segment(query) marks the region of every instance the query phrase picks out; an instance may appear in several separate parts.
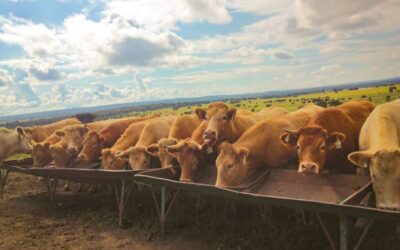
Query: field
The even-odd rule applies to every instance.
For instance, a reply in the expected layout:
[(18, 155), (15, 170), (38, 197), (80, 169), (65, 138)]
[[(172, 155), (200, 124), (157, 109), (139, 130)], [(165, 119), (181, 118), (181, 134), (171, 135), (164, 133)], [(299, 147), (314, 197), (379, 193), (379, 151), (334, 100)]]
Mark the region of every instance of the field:
[[(350, 89), (346, 89), (334, 91), (321, 92), (302, 94), (294, 96), (266, 98), (247, 99), (235, 100), (222, 100), (238, 108), (248, 109), (253, 111), (257, 111), (268, 106), (280, 106), (290, 111), (295, 110), (303, 106), (307, 103), (313, 102), (323, 106), (335, 106), (341, 103), (351, 100), (355, 100), (366, 99), (376, 104), (380, 104), (388, 101), (392, 101), (400, 98), (400, 83), (387, 86), (383, 86), (364, 88)], [(195, 105), (184, 105), (178, 108), (172, 107), (167, 107), (160, 109), (154, 109), (143, 112), (133, 112), (128, 114), (129, 116), (147, 114), (171, 115), (176, 114), (180, 115), (190, 113), (193, 109), (199, 107), (204, 108), (208, 107), (206, 103)]]
[[(35, 177), (11, 173), (6, 187), (4, 200), (0, 200), (0, 249), (175, 249), (329, 249), (329, 244), (314, 214), (307, 211), (305, 222), (296, 216), (294, 210), (273, 207), (270, 216), (261, 217), (259, 207), (255, 204), (237, 203), (227, 200), (206, 196), (199, 198), (193, 194), (182, 194), (174, 206), (167, 220), (167, 231), (166, 240), (159, 237), (159, 224), (153, 202), (149, 190), (135, 190), (128, 204), (124, 229), (118, 228), (118, 214), (115, 201), (104, 189), (93, 194), (62, 192), (60, 184), (57, 193), (57, 207), (53, 206), (47, 196), (45, 186)], [(268, 106), (278, 105), (290, 110), (294, 110), (310, 102), (314, 102), (324, 106), (333, 106), (348, 100), (368, 99), (376, 104), (394, 100), (400, 97), (400, 84), (367, 88), (339, 90), (279, 97), (235, 100), (224, 100), (232, 106), (256, 111)], [(389, 221), (379, 221), (374, 224), (361, 249), (398, 249), (399, 238), (396, 234), (396, 224)], [(191, 113), (195, 107), (207, 107), (203, 104), (174, 106), (126, 114), (123, 116), (128, 116), (155, 113), (162, 115)], [(323, 217), (331, 232), (337, 232), (334, 236), (338, 240), (338, 229), (337, 216), (324, 214)], [(23, 158), (27, 155), (16, 155), (11, 158)], [(356, 230), (354, 236), (359, 236), (360, 232)], [(354, 244), (355, 238), (351, 238), (350, 242)]]

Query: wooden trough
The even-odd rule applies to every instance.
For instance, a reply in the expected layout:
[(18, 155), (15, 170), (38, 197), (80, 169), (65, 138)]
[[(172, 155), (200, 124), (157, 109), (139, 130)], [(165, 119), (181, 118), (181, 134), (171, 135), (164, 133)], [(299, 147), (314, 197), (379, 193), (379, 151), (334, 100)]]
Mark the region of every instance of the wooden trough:
[[(161, 202), (155, 201), (161, 225), (161, 232), (164, 236), (164, 223), (177, 194), (181, 191), (187, 191), (218, 196), (264, 204), (314, 211), (332, 248), (337, 249), (336, 245), (319, 214), (321, 212), (337, 214), (340, 220), (340, 244), (339, 248), (343, 250), (348, 249), (348, 217), (363, 217), (368, 219), (368, 224), (354, 248), (359, 249), (373, 221), (378, 218), (390, 218), (394, 220), (400, 220), (400, 212), (390, 211), (358, 205), (363, 198), (372, 191), (372, 185), (369, 176), (351, 175), (347, 174), (307, 175), (298, 174), (296, 170), (282, 169), (265, 169), (258, 173), (241, 187), (234, 188), (219, 188), (214, 186), (216, 175), (216, 170), (214, 166), (207, 166), (203, 175), (194, 183), (183, 182), (179, 181), (180, 173), (180, 167), (151, 170), (137, 174), (134, 180), (148, 185), (161, 187)], [(166, 209), (166, 188), (176, 191), (173, 198)]]

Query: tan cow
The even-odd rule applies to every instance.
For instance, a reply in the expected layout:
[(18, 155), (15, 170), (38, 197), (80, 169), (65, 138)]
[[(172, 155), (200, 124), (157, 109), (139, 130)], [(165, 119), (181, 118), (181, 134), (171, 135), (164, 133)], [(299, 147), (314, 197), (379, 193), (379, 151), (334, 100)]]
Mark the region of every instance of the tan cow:
[(177, 144), (179, 140), (190, 138), (193, 132), (200, 125), (201, 121), (195, 113), (190, 115), (184, 115), (176, 118), (176, 119), (172, 125), (168, 138), (162, 138), (159, 142), (155, 144), (151, 144), (151, 145), (147, 147), (147, 151), (154, 156), (159, 158), (162, 168), (174, 165), (176, 163), (176, 159), (172, 155), (168, 153), (165, 147)]
[(54, 134), (53, 134), (45, 140), (39, 143), (33, 143), (33, 148), (31, 154), (33, 161), (33, 165), (36, 167), (47, 165), (51, 163), (53, 159), (52, 158), (49, 151), (50, 146), (59, 142), (60, 141), (59, 137)]
[(63, 128), (72, 125), (82, 124), (81, 123), (77, 118), (68, 118), (66, 119), (49, 124), (40, 126), (36, 126), (25, 128), (26, 131), (31, 133), (32, 135), (32, 140), (37, 143), (41, 142), (48, 138), (50, 136), (56, 131)]
[[(174, 157), (176, 157), (181, 169), (180, 181), (192, 182), (195, 181), (197, 175), (201, 172), (202, 166), (208, 163), (214, 163), (217, 155), (216, 146), (217, 148), (216, 139), (212, 143), (210, 140), (212, 146), (210, 148), (209, 144), (205, 143), (202, 134), (206, 129), (209, 124), (209, 120), (216, 122), (213, 124), (219, 124), (221, 131), (219, 139), (223, 139), (230, 138), (230, 140), (236, 140), (250, 125), (263, 118), (274, 118), (288, 113), (289, 112), (279, 107), (270, 107), (262, 110), (256, 113), (249, 113), (244, 110), (238, 110), (237, 114), (233, 120), (226, 121), (209, 119), (205, 120), (193, 133), (191, 139), (182, 141), (175, 145), (167, 146), (167, 151)], [(227, 109), (226, 105), (222, 103), (210, 104), (208, 111), (213, 111), (217, 107)], [(224, 116), (224, 112), (217, 113), (219, 114), (214, 116), (214, 118), (218, 118), (218, 116)], [(221, 125), (226, 125), (227, 129), (225, 130)], [(197, 110), (197, 114), (200, 112), (206, 112)], [(243, 125), (234, 125), (239, 123)]]
[(137, 122), (145, 121), (153, 118), (160, 117), (157, 115), (150, 115), (148, 116), (131, 118), (116, 120), (105, 127), (101, 130), (90, 130), (85, 136), (82, 142), (82, 149), (79, 154), (77, 158), (77, 162), (89, 162), (97, 160), (101, 155), (101, 150), (112, 147), (121, 136), (127, 130), (129, 126)]
[[(49, 146), (49, 152), (56, 168), (70, 168), (74, 166), (74, 160), (76, 156), (76, 153), (69, 150), (67, 150), (68, 145), (65, 141), (61, 140), (60, 141), (54, 144)], [(69, 181), (66, 181), (64, 186), (64, 190), (66, 191), (70, 189), (69, 185)]]
[(175, 116), (168, 116), (166, 117), (161, 117), (154, 119), (150, 122), (145, 125), (138, 141), (135, 146), (133, 146), (124, 151), (116, 155), (119, 157), (125, 158), (129, 162), (130, 166), (133, 170), (138, 170), (147, 169), (156, 165), (156, 158), (152, 155), (147, 152), (147, 147), (153, 143), (157, 143), (160, 139), (168, 136), (171, 128), (172, 123), (174, 122), (177, 117)]
[(249, 115), (242, 115), (236, 114), (237, 110), (235, 108), (231, 108), (222, 102), (216, 102), (209, 105), (206, 111), (202, 109), (196, 109), (195, 111), (199, 118), (206, 121), (207, 127), (204, 133), (204, 142), (209, 146), (218, 145), (220, 142), (225, 141), (232, 143), (236, 141), (246, 130), (258, 121), (262, 119), (273, 118), (288, 113), (288, 111), (280, 107), (272, 107), (264, 109), (256, 113)]
[[(90, 130), (90, 126), (98, 128), (96, 129), (101, 129), (101, 136), (105, 137), (103, 138), (104, 147), (111, 147), (122, 134), (132, 123), (144, 120), (155, 117), (154, 114), (150, 116), (129, 118), (119, 119), (111, 122), (107, 121), (102, 121), (95, 124), (75, 125), (69, 126), (61, 130), (54, 132), (61, 139), (66, 142), (68, 150), (72, 153), (79, 153), (83, 146), (83, 141), (87, 132)], [(102, 126), (98, 126), (100, 122)]]
[(365, 100), (359, 101), (350, 101), (335, 107), (329, 108), (321, 112), (312, 118), (306, 126), (294, 131), (288, 131), (281, 136), (283, 143), (291, 147), (297, 147), (299, 159), (299, 165), (298, 172), (308, 174), (319, 174), (327, 172), (355, 173), (355, 168), (347, 159), (347, 155), (358, 149), (358, 139), (361, 128), (370, 113), (374, 109), (375, 105)]
[[(144, 128), (146, 124), (150, 122), (154, 119), (159, 119), (154, 117), (153, 119), (149, 119), (144, 121), (134, 123), (129, 126), (124, 133), (111, 148), (104, 149), (101, 151), (102, 157), (102, 168), (112, 170), (119, 170), (123, 169), (127, 162), (125, 159), (116, 156), (116, 154), (126, 150), (130, 147), (136, 145)], [(84, 149), (81, 151), (83, 152), (86, 150)]]
[(18, 126), (14, 129), (0, 128), (0, 164), (2, 164), (5, 159), (15, 154), (20, 153), (30, 153), (32, 149), (31, 139), (31, 134), (23, 129), (23, 128)]
[(400, 210), (400, 101), (394, 101), (394, 102), (378, 105), (365, 122), (361, 130), (359, 140), (360, 151), (349, 154), (348, 159), (361, 168), (369, 168), (376, 199), (376, 206), (383, 209)]
[(266, 166), (274, 168), (283, 167), (296, 158), (296, 154), (295, 150), (285, 146), (281, 142), (280, 136), (282, 133), (282, 129), (297, 129), (307, 124), (311, 117), (321, 112), (324, 109), (312, 104), (293, 112), (274, 119), (266, 119), (257, 123), (245, 132), (234, 144), (226, 143), (221, 144), (219, 148), (219, 154), (216, 161), (218, 175), (217, 176), (216, 186), (225, 187), (233, 187), (238, 186), (245, 182), (258, 168)]

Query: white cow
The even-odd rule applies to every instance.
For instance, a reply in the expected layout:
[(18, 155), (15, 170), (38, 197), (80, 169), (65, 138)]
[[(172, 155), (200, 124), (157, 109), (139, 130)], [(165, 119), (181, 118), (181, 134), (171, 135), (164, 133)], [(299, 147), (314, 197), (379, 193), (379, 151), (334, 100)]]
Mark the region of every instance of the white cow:
[(5, 159), (12, 155), (19, 153), (30, 153), (32, 149), (31, 139), (31, 134), (27, 132), (21, 127), (19, 126), (14, 129), (0, 128), (0, 164), (2, 164)]

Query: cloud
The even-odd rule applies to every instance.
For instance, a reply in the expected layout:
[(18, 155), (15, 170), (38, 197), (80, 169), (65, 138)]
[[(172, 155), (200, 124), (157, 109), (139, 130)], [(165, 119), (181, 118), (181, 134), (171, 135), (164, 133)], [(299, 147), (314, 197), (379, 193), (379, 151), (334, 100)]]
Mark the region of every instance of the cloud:
[(36, 67), (32, 65), (29, 70), (29, 73), (34, 76), (37, 80), (44, 81), (52, 81), (59, 80), (63, 78), (63, 74), (59, 71), (53, 68), (47, 67), (48, 66), (40, 67)]
[(8, 73), (7, 71), (0, 69), (0, 87), (9, 85), (13, 83), (13, 79), (12, 78)]
[(293, 57), (292, 55), (284, 51), (276, 51), (278, 52), (274, 52), (273, 55), (273, 56), (275, 59), (286, 60), (292, 59)]
[(25, 101), (31, 104), (38, 104), (42, 101), (41, 100), (37, 94), (35, 93), (29, 83), (16, 83), (13, 85), (13, 88), (15, 95), (17, 101)]

